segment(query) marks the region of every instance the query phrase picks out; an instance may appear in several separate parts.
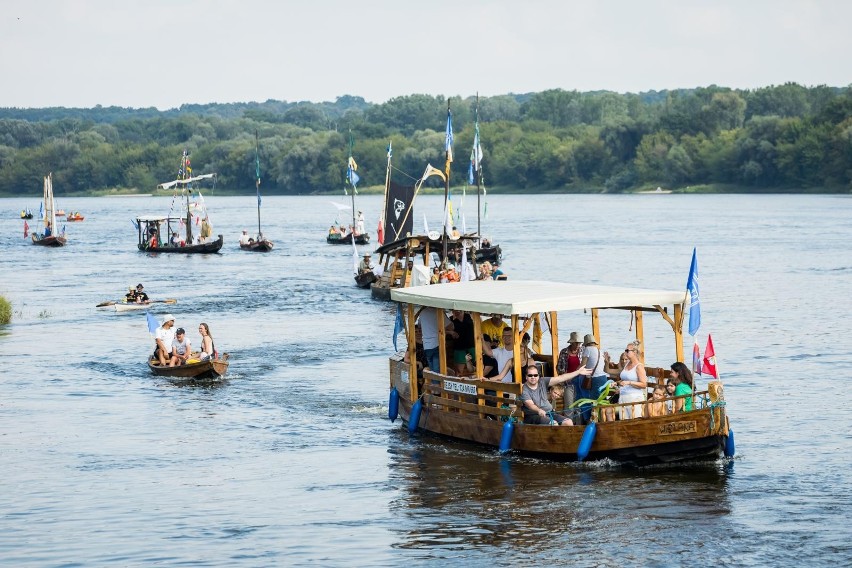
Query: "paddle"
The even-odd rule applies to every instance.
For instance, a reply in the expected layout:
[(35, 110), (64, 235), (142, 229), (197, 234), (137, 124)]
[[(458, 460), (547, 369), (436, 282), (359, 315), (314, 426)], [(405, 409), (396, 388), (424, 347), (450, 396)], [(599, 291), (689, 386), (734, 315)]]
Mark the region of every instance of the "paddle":
[[(173, 304), (177, 303), (177, 299), (166, 299), (164, 300), (152, 300), (147, 303), (149, 304), (160, 303), (169, 304)], [(103, 302), (96, 305), (96, 307), (105, 307), (114, 305), (122, 302), (112, 301), (106, 301), (108, 302)]]

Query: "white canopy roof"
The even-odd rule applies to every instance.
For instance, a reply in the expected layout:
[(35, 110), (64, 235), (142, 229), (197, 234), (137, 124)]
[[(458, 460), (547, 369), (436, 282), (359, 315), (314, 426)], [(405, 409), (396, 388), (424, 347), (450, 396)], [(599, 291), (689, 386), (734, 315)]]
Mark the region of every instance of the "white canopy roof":
[(215, 172), (210, 174), (203, 174), (198, 176), (192, 177), (185, 179), (179, 179), (168, 182), (165, 182), (156, 186), (159, 188), (168, 189), (177, 185), (184, 185), (196, 181), (215, 177)]
[(552, 311), (576, 310), (588, 308), (637, 307), (667, 306), (683, 303), (686, 297), (686, 291), (670, 291), (538, 281), (487, 281), (468, 282), (428, 285), (391, 290), (391, 300), (423, 306), (470, 311), (481, 313), (496, 313), (504, 316)]

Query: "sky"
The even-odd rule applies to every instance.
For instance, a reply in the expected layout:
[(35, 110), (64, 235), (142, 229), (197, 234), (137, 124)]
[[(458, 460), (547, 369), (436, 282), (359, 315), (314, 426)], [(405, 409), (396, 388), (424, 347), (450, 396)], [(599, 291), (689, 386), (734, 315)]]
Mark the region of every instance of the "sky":
[(485, 96), (559, 89), (585, 91), (608, 90), (621, 93), (718, 85), (742, 90), (794, 82), (807, 86), (824, 85), (843, 87), (852, 84), (852, 32), (852, 3), (845, 0), (549, 0), (5, 0), (0, 0), (0, 107), (81, 107), (106, 106), (174, 108), (186, 103), (199, 104), (276, 100), (322, 102), (353, 94), (376, 104), (405, 95)]

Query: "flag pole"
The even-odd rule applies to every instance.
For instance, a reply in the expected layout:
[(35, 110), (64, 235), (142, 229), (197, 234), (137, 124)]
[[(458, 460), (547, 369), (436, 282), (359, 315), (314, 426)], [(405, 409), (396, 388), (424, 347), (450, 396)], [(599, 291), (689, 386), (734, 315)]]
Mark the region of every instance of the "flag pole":
[(473, 151), (474, 155), (474, 174), (476, 178), (477, 190), (477, 234), (479, 241), (479, 245), (481, 248), (481, 231), (480, 210), (481, 180), (481, 166), (479, 162), (478, 148), (477, 147), (479, 142), (478, 137), (479, 131), (478, 116), (479, 96), (477, 91), (476, 97), (475, 118), (475, 135)]
[(452, 132), (450, 102), (450, 96), (447, 99), (447, 126), (445, 150), (445, 172), (446, 176), (445, 183), (444, 206), (444, 217), (443, 221), (444, 229), (442, 234), (443, 248), (443, 265), (446, 266), (448, 254), (447, 229), (447, 220), (448, 210), (447, 206), (449, 195), (450, 164), (452, 160), (451, 152)]
[(262, 234), (261, 227), (261, 223), (260, 206), (261, 200), (259, 192), (259, 189), (261, 181), (260, 176), (259, 153), (259, 138), (258, 131), (256, 128), (256, 184), (257, 206), (258, 228), (258, 240)]
[(351, 197), (352, 219), (352, 236), (353, 242), (355, 237), (354, 233), (356, 225), (355, 220), (355, 193), (356, 189), (352, 179), (353, 144), (354, 144), (351, 129), (349, 129), (349, 159), (347, 163), (348, 173), (349, 171), (348, 180), (353, 189)]

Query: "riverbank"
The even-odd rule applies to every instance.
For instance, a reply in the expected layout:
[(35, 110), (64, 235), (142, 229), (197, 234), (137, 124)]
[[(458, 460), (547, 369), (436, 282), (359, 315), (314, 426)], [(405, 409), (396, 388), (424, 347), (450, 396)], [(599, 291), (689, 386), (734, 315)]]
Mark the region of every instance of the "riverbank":
[[(591, 186), (579, 188), (538, 188), (522, 189), (506, 186), (495, 186), (485, 188), (488, 194), (534, 195), (539, 194), (557, 195), (562, 194), (852, 194), (852, 188), (834, 187), (793, 188), (787, 187), (766, 187), (759, 188), (729, 184), (700, 184), (678, 187), (667, 187), (642, 185), (619, 191), (608, 191), (605, 187)], [(86, 197), (150, 197), (154, 196), (171, 197), (174, 192), (168, 191), (138, 192), (134, 190), (111, 189), (62, 194), (59, 199)], [(214, 190), (201, 190), (205, 196), (254, 196), (253, 190), (233, 190), (218, 188)], [(348, 197), (338, 190), (305, 194), (267, 193), (263, 195), (311, 195), (334, 196), (344, 199)], [(384, 191), (384, 186), (370, 186), (358, 189), (358, 195), (381, 195)], [(477, 188), (468, 186), (455, 186), (450, 188), (453, 194), (460, 195), (463, 191), (474, 196)], [(425, 187), (420, 189), (420, 194), (429, 195), (443, 194), (444, 189), (440, 187)], [(41, 194), (34, 192), (26, 195), (14, 194), (0, 194), (0, 198), (39, 198)]]

